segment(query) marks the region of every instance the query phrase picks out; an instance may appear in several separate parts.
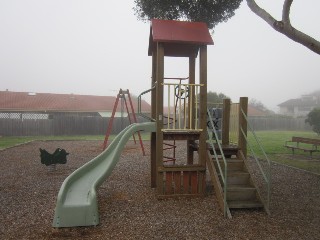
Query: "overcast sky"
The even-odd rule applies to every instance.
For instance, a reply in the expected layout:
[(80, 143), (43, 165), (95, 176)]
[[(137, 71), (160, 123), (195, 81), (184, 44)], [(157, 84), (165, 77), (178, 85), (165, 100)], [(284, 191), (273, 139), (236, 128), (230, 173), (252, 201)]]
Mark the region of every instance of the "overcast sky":
[[(150, 87), (151, 59), (147, 54), (150, 23), (141, 22), (137, 20), (132, 9), (134, 5), (134, 0), (0, 0), (0, 90), (55, 93), (67, 93), (97, 95), (116, 95), (120, 88), (129, 89), (131, 93), (137, 95)], [(289, 99), (296, 98), (320, 89), (320, 56), (271, 29), (268, 25), (251, 12), (244, 1), (234, 17), (226, 23), (219, 24), (212, 35), (215, 45), (208, 47), (208, 90), (223, 93), (237, 103), (240, 96), (248, 96), (262, 102), (271, 110), (278, 111), (277, 105)], [(291, 21), (294, 26), (315, 38), (320, 40), (320, 19), (319, 15), (320, 1), (310, 0), (294, 0), (291, 12)], [(187, 59), (165, 58), (165, 75), (172, 77), (187, 77)], [(261, 0), (257, 2), (279, 20), (281, 16), (282, 1)]]

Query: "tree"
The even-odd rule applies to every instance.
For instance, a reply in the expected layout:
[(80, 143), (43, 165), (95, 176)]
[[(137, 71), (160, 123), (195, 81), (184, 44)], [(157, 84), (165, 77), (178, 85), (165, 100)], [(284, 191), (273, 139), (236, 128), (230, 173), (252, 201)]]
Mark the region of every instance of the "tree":
[(217, 107), (217, 104), (221, 104), (223, 101), (223, 99), (230, 98), (222, 93), (218, 93), (210, 91), (207, 94), (207, 104), (208, 108), (215, 107)]
[(262, 111), (266, 111), (267, 109), (261, 101), (260, 103), (260, 101), (253, 98), (251, 100), (250, 98), (249, 105), (251, 106)]
[(274, 29), (279, 32), (283, 34), (292, 40), (303, 45), (308, 48), (315, 53), (320, 54), (320, 42), (306, 34), (296, 29), (291, 25), (290, 18), (290, 11), (293, 1), (294, 0), (284, 0), (282, 12), (282, 20), (278, 21), (267, 12), (256, 4), (255, 0), (246, 0), (249, 7), (253, 12), (267, 23)]
[(317, 108), (313, 109), (307, 116), (307, 120), (306, 118), (305, 122), (310, 124), (310, 126), (312, 126), (313, 131), (317, 133), (319, 136), (320, 134), (320, 108)]
[(228, 98), (230, 98), (222, 93), (218, 93), (210, 91), (207, 94), (207, 102), (210, 103), (222, 103), (223, 101), (223, 99)]
[(146, 21), (155, 18), (174, 20), (180, 19), (182, 20), (199, 21), (206, 22), (209, 28), (211, 29), (217, 24), (221, 22), (226, 21), (234, 15), (234, 11), (239, 8), (240, 4), (243, 0), (234, 0), (230, 1), (226, 0), (216, 0), (212, 1), (208, 0), (135, 0), (135, 5), (134, 9), (135, 13), (139, 20)]
[[(229, 97), (222, 93), (218, 93), (210, 91), (208, 92), (207, 93), (207, 106), (208, 108), (217, 107), (217, 105), (219, 105), (223, 103), (223, 99), (229, 98)], [(196, 95), (199, 103), (199, 100), (200, 94)]]
[[(209, 28), (212, 29), (220, 22), (225, 22), (234, 15), (235, 10), (239, 8), (242, 0), (135, 0), (136, 7), (134, 9), (138, 19), (145, 21), (154, 18), (177, 20), (179, 19), (183, 20), (198, 21), (206, 22)], [(282, 12), (282, 17), (281, 21), (278, 21), (267, 12), (256, 4), (256, 0), (246, 0), (249, 7), (254, 13), (270, 25), (275, 30), (283, 34), (292, 40), (308, 48), (315, 53), (320, 54), (320, 42), (308, 35), (296, 29), (291, 25), (290, 18), (290, 11), (293, 0), (284, 0)]]
[(250, 98), (249, 105), (253, 107), (254, 107), (254, 108), (259, 110), (267, 114), (274, 114), (274, 112), (270, 110), (260, 101), (253, 98), (251, 100)]

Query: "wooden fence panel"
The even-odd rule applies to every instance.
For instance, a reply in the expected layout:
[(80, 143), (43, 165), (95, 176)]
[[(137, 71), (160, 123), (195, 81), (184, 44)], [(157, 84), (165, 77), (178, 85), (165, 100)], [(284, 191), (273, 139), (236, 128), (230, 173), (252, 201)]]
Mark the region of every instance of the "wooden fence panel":
[[(110, 118), (96, 117), (70, 116), (62, 116), (57, 118), (51, 119), (0, 119), (0, 136), (33, 136), (66, 135), (105, 135)], [(129, 125), (128, 119), (115, 118), (113, 122), (112, 130), (111, 134), (116, 134)], [(142, 122), (146, 121), (142, 118), (139, 118), (138, 121)]]
[(248, 119), (250, 124), (256, 132), (257, 131), (279, 130), (288, 131), (312, 131), (311, 126), (305, 123), (305, 118), (295, 118), (279, 116), (259, 117), (250, 117), (250, 115)]
[[(62, 116), (54, 119), (0, 119), (0, 136), (38, 136), (61, 135), (105, 135), (110, 118), (96, 117), (70, 116)], [(272, 116), (268, 117), (249, 117), (250, 126), (251, 125), (255, 131), (281, 130), (286, 131), (312, 131), (311, 127), (305, 123), (305, 118), (295, 118), (285, 117)], [(111, 134), (116, 134), (130, 124), (127, 118), (115, 118), (113, 122), (112, 130)], [(144, 122), (144, 119), (139, 117), (137, 122)]]
[(94, 117), (85, 117), (71, 116), (69, 117), (61, 117), (54, 119), (53, 128), (53, 135), (104, 135), (106, 130), (109, 119), (110, 118)]

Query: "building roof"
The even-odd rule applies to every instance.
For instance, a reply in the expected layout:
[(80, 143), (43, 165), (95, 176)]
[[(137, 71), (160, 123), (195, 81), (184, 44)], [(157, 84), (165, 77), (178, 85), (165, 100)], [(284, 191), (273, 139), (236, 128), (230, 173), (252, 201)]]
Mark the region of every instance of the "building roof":
[(250, 105), (248, 105), (248, 116), (257, 117), (261, 117), (269, 115), (265, 112)]
[[(112, 111), (116, 100), (116, 96), (97, 96), (89, 95), (67, 94), (39, 93), (18, 92), (4, 91), (0, 91), (0, 111), (13, 112), (103, 112)], [(141, 108), (143, 112), (150, 112), (151, 107), (146, 101), (142, 100), (141, 103)], [(132, 99), (135, 112), (137, 112), (137, 100)], [(119, 113), (121, 110), (121, 104), (120, 100), (117, 109)]]
[(212, 45), (213, 41), (210, 34), (206, 23), (200, 22), (191, 22), (183, 21), (165, 20), (153, 19), (151, 22), (150, 30), (148, 55), (151, 56), (154, 48), (154, 44), (158, 42), (164, 43), (164, 55), (166, 56), (187, 57), (191, 55), (196, 55), (200, 45)]
[(320, 103), (319, 99), (314, 98), (302, 99), (304, 98), (300, 98), (298, 99), (291, 99), (284, 102), (278, 105), (280, 107), (313, 107), (319, 105), (320, 105)]

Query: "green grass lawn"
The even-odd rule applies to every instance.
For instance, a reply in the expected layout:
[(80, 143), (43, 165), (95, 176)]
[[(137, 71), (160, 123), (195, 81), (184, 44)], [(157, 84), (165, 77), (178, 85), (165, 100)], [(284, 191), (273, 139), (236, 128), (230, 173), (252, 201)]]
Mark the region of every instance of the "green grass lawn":
[[(103, 141), (105, 137), (104, 135), (82, 135), (80, 136), (36, 136), (8, 137), (4, 137), (4, 136), (0, 137), (0, 150), (3, 149), (17, 145), (25, 143), (30, 141), (41, 140), (70, 140), (96, 140)], [(146, 133), (142, 133), (141, 136), (142, 140), (146, 140), (150, 139), (150, 134)], [(112, 140), (116, 135), (110, 135), (108, 140)], [(136, 134), (134, 139), (138, 140), (138, 135)]]
[[(305, 153), (302, 151), (297, 150), (293, 156), (291, 150), (284, 147), (285, 142), (289, 140), (294, 136), (306, 137), (313, 138), (320, 138), (318, 135), (313, 132), (280, 131), (258, 131), (256, 133), (264, 149), (270, 160), (280, 163), (288, 165), (310, 171), (320, 174), (320, 153), (313, 153), (313, 158), (310, 158), (309, 153)], [(96, 136), (45, 136), (23, 137), (0, 137), (0, 150), (6, 148), (19, 144), (35, 140), (97, 140), (104, 141), (104, 135), (98, 135)], [(145, 133), (141, 135), (143, 140), (150, 140), (150, 133)], [(255, 145), (253, 145), (253, 149), (254, 149), (259, 157), (263, 155), (258, 151), (256, 151), (259, 148)], [(248, 133), (248, 138), (251, 143), (252, 141), (252, 135)], [(110, 135), (109, 140), (113, 139), (115, 135)], [(248, 154), (251, 154), (249, 148), (248, 150)], [(136, 134), (136, 141), (138, 138)]]
[[(276, 162), (283, 164), (289, 165), (295, 167), (320, 174), (320, 153), (313, 153), (311, 158), (309, 152), (304, 152), (300, 150), (295, 150), (295, 154), (293, 155), (291, 150), (284, 147), (286, 141), (291, 140), (292, 136), (304, 137), (320, 139), (320, 138), (316, 133), (312, 132), (285, 131), (258, 131), (256, 133), (269, 159)], [(249, 140), (252, 143), (252, 135), (248, 134)], [(254, 145), (253, 149), (256, 151), (258, 146)], [(259, 153), (256, 155), (260, 156), (263, 154)], [(248, 149), (248, 155), (250, 152)]]
[(25, 143), (30, 141), (41, 140), (103, 140), (104, 138), (104, 136), (100, 135), (96, 136), (29, 136), (9, 137), (0, 137), (0, 149), (2, 149), (6, 148)]

